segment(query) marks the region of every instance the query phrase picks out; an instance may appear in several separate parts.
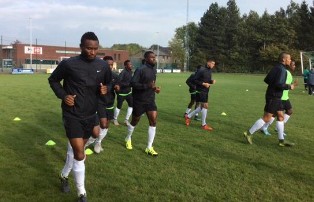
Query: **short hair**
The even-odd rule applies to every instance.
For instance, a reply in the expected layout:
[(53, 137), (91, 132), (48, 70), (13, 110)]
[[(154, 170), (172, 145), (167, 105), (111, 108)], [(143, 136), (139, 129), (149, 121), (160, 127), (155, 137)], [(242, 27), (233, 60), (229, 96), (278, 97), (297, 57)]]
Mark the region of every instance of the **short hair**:
[(150, 54), (154, 54), (154, 52), (152, 51), (146, 51), (144, 54), (144, 58), (147, 58)]
[(105, 56), (104, 55), (103, 60), (107, 61), (108, 60), (113, 60), (113, 57), (111, 56)]
[(282, 62), (284, 58), (288, 55), (290, 55), (290, 54), (286, 52), (282, 52), (279, 54), (278, 61), (281, 62)]
[(128, 65), (127, 64), (128, 62), (129, 64), (130, 60), (125, 60), (124, 62), (124, 66)]
[(85, 41), (88, 40), (92, 40), (97, 41), (99, 42), (98, 38), (94, 32), (87, 32), (83, 34), (81, 38), (81, 45), (84, 44)]
[(207, 62), (215, 62), (215, 59), (213, 57), (209, 57), (208, 59), (207, 57)]

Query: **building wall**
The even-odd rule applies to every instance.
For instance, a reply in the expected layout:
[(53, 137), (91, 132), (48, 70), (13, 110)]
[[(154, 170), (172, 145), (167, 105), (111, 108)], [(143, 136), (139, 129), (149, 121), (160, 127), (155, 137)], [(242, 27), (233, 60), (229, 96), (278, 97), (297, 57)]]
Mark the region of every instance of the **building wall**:
[[(30, 54), (32, 49), (32, 64), (34, 65), (39, 64), (45, 68), (56, 66), (62, 59), (74, 56), (79, 55), (81, 51), (80, 48), (73, 47), (57, 46), (37, 45), (33, 45), (31, 49), (28, 44), (13, 44), (13, 49), (9, 50), (12, 52), (12, 58), (5, 58), (8, 54), (6, 53), (7, 49), (2, 49), (2, 53), (3, 59), (13, 59), (13, 66), (18, 67), (23, 67), (30, 68), (30, 60), (31, 56)], [(129, 59), (129, 55), (128, 51), (122, 50), (100, 49), (99, 48), (97, 56), (101, 58), (107, 55), (112, 56), (116, 63), (118, 68), (122, 68), (125, 60)]]

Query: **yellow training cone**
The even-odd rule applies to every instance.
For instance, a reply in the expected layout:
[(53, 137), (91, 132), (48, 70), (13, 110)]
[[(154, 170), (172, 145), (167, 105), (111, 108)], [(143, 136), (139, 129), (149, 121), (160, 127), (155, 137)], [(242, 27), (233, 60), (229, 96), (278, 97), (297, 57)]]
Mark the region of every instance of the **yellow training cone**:
[(94, 153), (91, 149), (87, 148), (85, 151), (86, 156), (87, 155), (90, 155)]
[(44, 145), (50, 146), (54, 146), (56, 143), (54, 141), (50, 140)]
[(12, 120), (16, 121), (18, 121), (22, 120), (18, 117), (17, 117)]
[(224, 112), (222, 112), (221, 115), (225, 116), (228, 115)]

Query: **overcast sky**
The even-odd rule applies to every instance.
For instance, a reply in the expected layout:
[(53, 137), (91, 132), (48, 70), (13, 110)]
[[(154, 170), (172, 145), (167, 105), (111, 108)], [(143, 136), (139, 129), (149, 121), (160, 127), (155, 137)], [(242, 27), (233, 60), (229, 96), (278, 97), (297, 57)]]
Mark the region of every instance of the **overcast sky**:
[[(98, 37), (102, 46), (110, 47), (114, 44), (137, 43), (145, 47), (148, 47), (153, 44), (158, 44), (162, 46), (168, 46), (168, 42), (173, 38), (176, 28), (180, 27), (186, 24), (187, 16), (187, 0), (101, 0), (0, 0), (0, 34), (2, 37), (2, 43), (6, 45), (18, 40), (24, 43), (30, 43), (35, 44), (36, 38), (38, 44), (42, 44), (63, 46), (64, 45), (78, 47), (81, 35), (87, 31), (94, 31)], [(266, 9), (271, 15), (281, 7), (285, 9), (290, 4), (290, 0), (235, 0), (238, 6), (242, 15), (252, 10), (257, 12), (261, 15)], [(215, 1), (205, 0), (189, 0), (189, 20), (198, 23), (203, 15), (209, 7), (211, 3), (216, 2), (221, 6), (226, 7), (227, 0), (219, 0)], [(306, 0), (307, 4), (312, 6), (312, 0)], [(293, 1), (300, 4), (303, 0), (295, 0)]]

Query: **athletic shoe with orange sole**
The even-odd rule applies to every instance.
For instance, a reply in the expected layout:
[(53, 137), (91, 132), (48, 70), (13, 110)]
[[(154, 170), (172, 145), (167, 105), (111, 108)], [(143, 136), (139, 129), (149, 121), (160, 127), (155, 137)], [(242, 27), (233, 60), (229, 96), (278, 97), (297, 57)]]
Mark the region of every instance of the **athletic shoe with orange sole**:
[(203, 131), (204, 130), (211, 131), (213, 130), (213, 128), (206, 124), (207, 125), (202, 126)]

